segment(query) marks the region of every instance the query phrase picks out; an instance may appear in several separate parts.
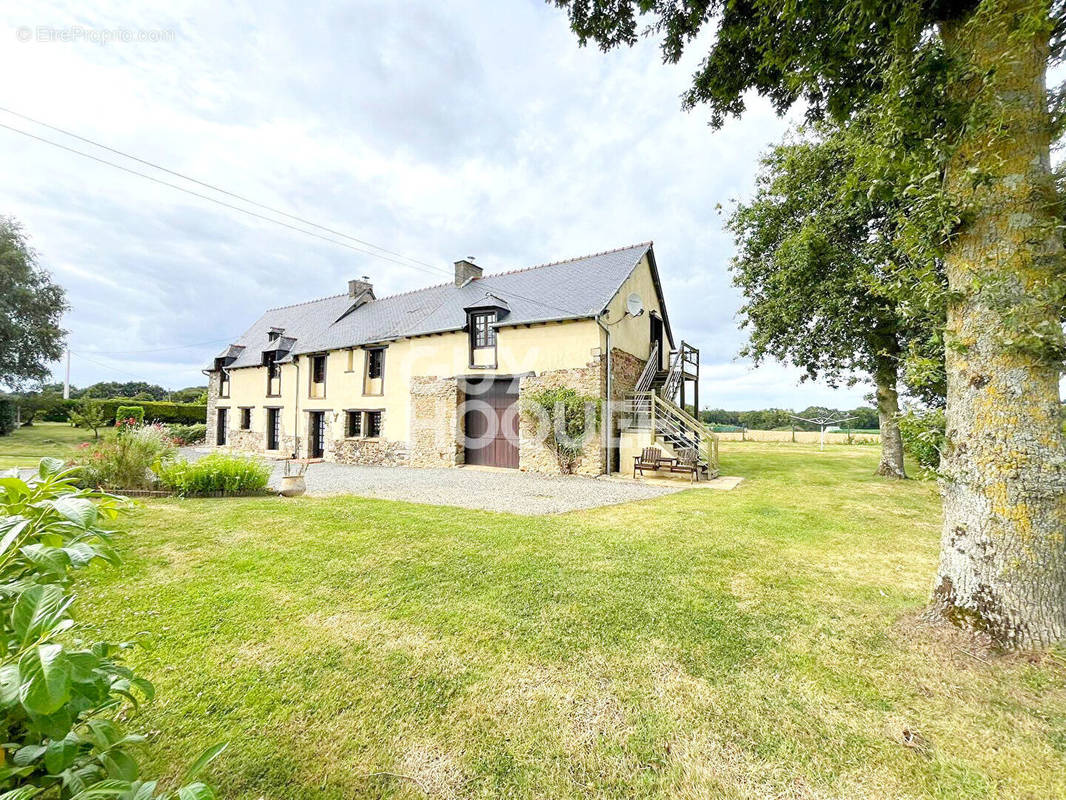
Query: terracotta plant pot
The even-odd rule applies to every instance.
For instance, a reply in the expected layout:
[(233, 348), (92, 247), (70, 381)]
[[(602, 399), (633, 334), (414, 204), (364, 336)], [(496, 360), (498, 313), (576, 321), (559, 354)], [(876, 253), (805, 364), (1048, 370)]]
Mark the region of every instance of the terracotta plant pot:
[(306, 483), (303, 475), (282, 476), (281, 484), (280, 495), (287, 497), (294, 497), (302, 495), (306, 492)]

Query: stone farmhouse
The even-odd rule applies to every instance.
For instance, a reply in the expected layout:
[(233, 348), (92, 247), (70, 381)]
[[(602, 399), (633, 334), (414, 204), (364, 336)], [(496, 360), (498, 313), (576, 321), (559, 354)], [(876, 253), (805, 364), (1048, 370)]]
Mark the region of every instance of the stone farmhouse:
[(351, 280), (345, 293), (268, 310), (209, 367), (208, 445), (278, 458), (318, 459), (353, 464), (429, 467), (472, 465), (556, 472), (559, 466), (537, 433), (536, 420), (522, 413), (522, 397), (543, 387), (568, 386), (600, 401), (598, 429), (587, 437), (574, 471), (587, 474), (632, 470), (632, 455), (653, 444), (671, 453), (684, 447), (697, 454), (704, 474), (716, 471), (716, 444), (707, 430), (682, 410), (688, 402), (698, 408), (698, 351), (681, 342), (676, 348), (651, 242), (577, 258), (488, 276), (470, 260), (455, 261), (453, 282), (378, 299), (368, 278)]

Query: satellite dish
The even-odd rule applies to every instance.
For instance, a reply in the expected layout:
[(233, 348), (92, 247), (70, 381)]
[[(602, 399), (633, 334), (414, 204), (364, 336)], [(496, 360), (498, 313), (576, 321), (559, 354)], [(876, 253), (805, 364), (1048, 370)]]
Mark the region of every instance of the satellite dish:
[(639, 294), (635, 292), (629, 294), (626, 303), (626, 307), (627, 311), (630, 316), (637, 317), (644, 313), (644, 307), (643, 302)]

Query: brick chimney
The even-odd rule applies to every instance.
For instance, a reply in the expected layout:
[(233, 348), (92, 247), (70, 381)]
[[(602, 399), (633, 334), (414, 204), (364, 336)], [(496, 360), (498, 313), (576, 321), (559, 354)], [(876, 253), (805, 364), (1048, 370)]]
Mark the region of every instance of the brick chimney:
[(454, 262), (455, 274), (455, 286), (461, 286), (470, 280), (480, 278), (483, 272), (482, 268), (473, 263), (473, 256), (468, 256), (467, 258)]
[(373, 291), (373, 287), (368, 276), (362, 276), (362, 278), (349, 280), (348, 285), (348, 294), (350, 298), (355, 299), (365, 295), (364, 300), (371, 300), (375, 299)]

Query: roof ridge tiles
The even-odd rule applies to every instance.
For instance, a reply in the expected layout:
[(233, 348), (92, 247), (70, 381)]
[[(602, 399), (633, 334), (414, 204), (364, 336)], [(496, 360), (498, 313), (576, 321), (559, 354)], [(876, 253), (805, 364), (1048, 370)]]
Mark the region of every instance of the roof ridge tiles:
[(653, 245), (653, 240), (646, 241), (570, 258), (499, 272), (484, 275), (479, 280), (524, 272), (541, 268), (561, 265), (603, 256), (641, 247), (649, 247)]
[[(551, 262), (547, 262), (530, 266), (486, 274), (475, 280), (480, 280), (525, 272), (541, 268), (566, 264), (620, 252), (641, 247), (653, 246), (653, 241), (649, 240), (628, 245)], [(337, 298), (343, 297), (346, 293), (339, 293), (305, 301), (267, 308), (264, 313), (303, 306)], [(406, 296), (433, 289), (442, 288), (452, 285), (449, 281), (422, 287), (376, 298), (375, 302)]]

